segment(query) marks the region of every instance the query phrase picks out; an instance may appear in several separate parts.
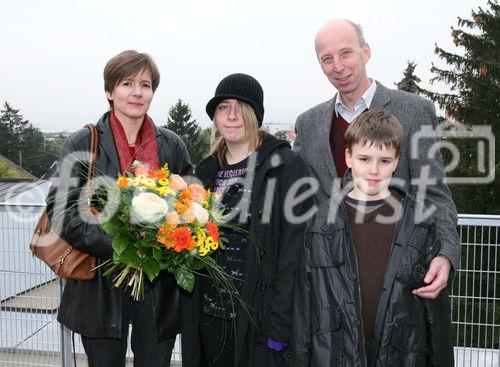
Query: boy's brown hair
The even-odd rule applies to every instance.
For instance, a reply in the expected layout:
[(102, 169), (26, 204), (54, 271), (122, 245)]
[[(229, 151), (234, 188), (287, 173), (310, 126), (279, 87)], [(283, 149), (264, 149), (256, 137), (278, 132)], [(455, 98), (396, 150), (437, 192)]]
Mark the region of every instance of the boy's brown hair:
[(364, 145), (368, 142), (371, 147), (374, 143), (377, 148), (387, 147), (396, 149), (396, 157), (400, 156), (400, 151), (403, 134), (401, 125), (395, 116), (382, 110), (368, 110), (360, 115), (351, 122), (345, 134), (346, 142), (346, 147), (352, 152), (352, 147), (356, 144)]
[[(103, 72), (104, 80), (104, 87), (105, 91), (111, 93), (117, 84), (126, 77), (134, 76), (145, 69), (151, 73), (152, 88), (153, 92), (155, 92), (160, 82), (160, 73), (154, 61), (151, 56), (145, 53), (140, 53), (134, 50), (127, 50), (120, 53), (109, 60), (106, 65)], [(112, 101), (108, 100), (108, 101), (112, 107)]]

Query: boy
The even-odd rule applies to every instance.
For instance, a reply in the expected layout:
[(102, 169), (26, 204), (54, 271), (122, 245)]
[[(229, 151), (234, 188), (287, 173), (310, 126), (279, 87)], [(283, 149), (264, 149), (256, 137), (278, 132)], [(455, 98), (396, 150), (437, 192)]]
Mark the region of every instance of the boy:
[(412, 291), (422, 285), (430, 261), (438, 254), (440, 245), (436, 235), (434, 218), (419, 218), (420, 204), (410, 196), (389, 185), (398, 163), (402, 134), (401, 126), (394, 116), (380, 110), (371, 110), (362, 114), (351, 123), (346, 132), (346, 163), (352, 174), (353, 182), (345, 188), (346, 196), (334, 198), (321, 206), (306, 235), (306, 242), (299, 272), (295, 296), (294, 339), (292, 346), (294, 366), (453, 366), (453, 352), (451, 334), (450, 305), (446, 288), (433, 300), (418, 297)]

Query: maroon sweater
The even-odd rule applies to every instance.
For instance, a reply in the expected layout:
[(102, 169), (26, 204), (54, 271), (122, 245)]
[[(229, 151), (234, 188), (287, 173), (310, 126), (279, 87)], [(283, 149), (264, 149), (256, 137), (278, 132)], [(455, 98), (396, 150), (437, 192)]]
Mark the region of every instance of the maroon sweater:
[(347, 170), (347, 166), (345, 160), (345, 154), (346, 144), (345, 133), (349, 125), (349, 124), (339, 113), (338, 115), (334, 112), (331, 129), (330, 130), (330, 145), (338, 177), (342, 178)]
[[(334, 111), (330, 133), (329, 137), (331, 150), (339, 179), (343, 177), (347, 169), (347, 166), (345, 160), (345, 155), (346, 143), (345, 134), (349, 124), (338, 112), (338, 114)], [(366, 108), (362, 113), (369, 111)]]

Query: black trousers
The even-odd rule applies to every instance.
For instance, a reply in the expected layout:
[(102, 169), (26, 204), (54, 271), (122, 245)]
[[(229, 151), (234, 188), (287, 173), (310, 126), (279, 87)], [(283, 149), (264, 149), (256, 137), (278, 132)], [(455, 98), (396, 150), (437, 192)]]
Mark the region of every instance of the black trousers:
[(126, 362), (127, 341), (129, 328), (129, 324), (132, 324), (131, 341), (131, 346), (134, 356), (134, 367), (169, 367), (173, 348), (175, 343), (175, 337), (158, 342), (154, 317), (151, 292), (146, 291), (144, 301), (138, 302), (133, 300), (128, 295), (124, 295), (122, 302), (122, 336), (120, 339), (114, 338), (94, 338), (81, 336), (83, 345), (88, 358), (88, 363), (89, 367), (124, 367)]
[(276, 352), (267, 347), (267, 336), (261, 334), (255, 330), (254, 333), (253, 342), (245, 341), (245, 346), (240, 359), (236, 364), (235, 357), (235, 332), (234, 328), (235, 324), (233, 320), (226, 320), (210, 316), (200, 312), (199, 330), (200, 334), (201, 342), (202, 367), (208, 366), (211, 367), (248, 367), (252, 366), (261, 367), (292, 367), (285, 352)]
[(235, 359), (235, 344), (234, 321), (222, 319), (206, 315), (202, 312), (200, 312), (200, 331), (202, 355), (204, 360), (204, 365), (211, 367), (232, 367), (236, 366)]

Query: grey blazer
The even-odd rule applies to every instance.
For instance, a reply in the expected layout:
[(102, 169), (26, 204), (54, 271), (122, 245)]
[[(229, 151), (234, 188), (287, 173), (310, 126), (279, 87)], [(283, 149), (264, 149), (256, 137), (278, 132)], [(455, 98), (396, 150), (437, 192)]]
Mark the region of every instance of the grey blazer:
[[(423, 199), (427, 210), (435, 209), (434, 216), (436, 220), (438, 238), (441, 243), (440, 253), (450, 259), (454, 269), (458, 269), (460, 260), (460, 243), (456, 228), (457, 222), (457, 212), (449, 189), (444, 181), (445, 175), (440, 149), (435, 149), (440, 146), (439, 134), (430, 129), (437, 127), (437, 119), (433, 103), (417, 95), (398, 90), (388, 89), (377, 81), (377, 88), (371, 104), (370, 109), (382, 109), (393, 114), (400, 122), (402, 126), (404, 137), (401, 147), (401, 154), (398, 167), (393, 177), (393, 184), (410, 193), (419, 199)], [(340, 178), (338, 178), (330, 146), (329, 137), (336, 97), (316, 106), (305, 112), (298, 117), (295, 125), (296, 137), (293, 149), (302, 156), (320, 182), (322, 193), (328, 197), (340, 190)], [(419, 178), (423, 178), (425, 183), (419, 183)]]

